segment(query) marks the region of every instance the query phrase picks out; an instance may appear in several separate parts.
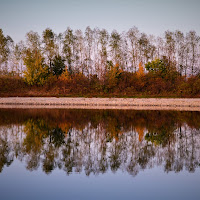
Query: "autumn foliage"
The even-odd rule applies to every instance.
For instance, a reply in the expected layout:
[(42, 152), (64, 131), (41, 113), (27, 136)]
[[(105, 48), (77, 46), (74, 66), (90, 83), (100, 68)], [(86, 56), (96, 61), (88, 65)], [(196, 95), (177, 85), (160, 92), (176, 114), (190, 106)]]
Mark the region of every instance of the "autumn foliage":
[(42, 37), (36, 32), (31, 31), (26, 34), (26, 42), (21, 42), (16, 45), (10, 36), (4, 36), (2, 29), (0, 29), (0, 96), (74, 96), (97, 97), (196, 97), (200, 97), (200, 68), (199, 49), (200, 38), (194, 30), (184, 34), (178, 30), (174, 32), (166, 31), (164, 38), (155, 38), (139, 31), (136, 26), (132, 28), (126, 33), (119, 33), (114, 29), (110, 35), (105, 29), (92, 29), (88, 26), (84, 33), (80, 30), (73, 31), (69, 26), (66, 31), (58, 35), (48, 28), (43, 31)]
[(167, 64), (165, 68), (162, 62), (165, 61), (156, 60), (151, 63), (145, 64), (146, 72), (143, 66), (140, 64), (138, 72), (128, 72), (121, 69), (118, 65), (110, 67), (107, 71), (103, 79), (99, 79), (95, 73), (89, 77), (80, 72), (75, 73), (71, 73), (66, 69), (59, 75), (49, 74), (43, 85), (37, 84), (29, 84), (25, 78), (1, 76), (0, 79), (0, 96), (5, 96), (67, 96), (100, 97), (200, 97), (200, 76), (198, 75), (187, 78), (183, 76), (180, 76), (174, 68), (170, 69)]

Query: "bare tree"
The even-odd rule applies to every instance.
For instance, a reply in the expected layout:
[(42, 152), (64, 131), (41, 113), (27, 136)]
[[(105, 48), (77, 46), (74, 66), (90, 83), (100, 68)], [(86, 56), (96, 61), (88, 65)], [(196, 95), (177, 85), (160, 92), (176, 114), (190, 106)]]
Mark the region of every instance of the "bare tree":
[(195, 31), (189, 31), (191, 32), (187, 33), (186, 38), (188, 46), (190, 52), (189, 56), (190, 55), (189, 61), (190, 63), (191, 73), (192, 77), (197, 70), (197, 66), (198, 60), (197, 62), (198, 56), (198, 44), (200, 40), (200, 39), (199, 35), (198, 37)]

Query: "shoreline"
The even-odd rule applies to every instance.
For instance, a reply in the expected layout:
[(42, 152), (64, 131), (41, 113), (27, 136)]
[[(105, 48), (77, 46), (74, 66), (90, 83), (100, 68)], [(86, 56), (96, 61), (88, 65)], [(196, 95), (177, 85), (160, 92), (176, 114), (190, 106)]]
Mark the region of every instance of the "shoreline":
[(73, 98), (63, 97), (58, 98), (56, 97), (0, 97), (0, 108), (63, 108), (68, 109), (66, 108), (73, 109), (123, 109), (146, 110), (170, 110), (191, 111), (200, 111), (200, 98), (87, 98), (77, 97)]

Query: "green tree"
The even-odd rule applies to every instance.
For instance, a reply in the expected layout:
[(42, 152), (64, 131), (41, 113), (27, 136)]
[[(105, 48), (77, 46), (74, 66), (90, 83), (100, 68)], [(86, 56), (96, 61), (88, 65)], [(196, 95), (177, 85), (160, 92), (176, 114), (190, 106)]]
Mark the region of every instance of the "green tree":
[(65, 68), (64, 60), (60, 55), (56, 55), (58, 56), (55, 56), (52, 63), (52, 67), (53, 75), (56, 75), (57, 77), (62, 74), (62, 73)]
[(165, 78), (171, 76), (171, 75), (176, 73), (176, 69), (174, 64), (173, 66), (166, 57), (161, 58), (163, 59), (156, 59), (152, 61), (147, 63), (146, 65), (145, 63), (145, 68), (150, 72), (157, 76), (159, 76), (163, 78)]

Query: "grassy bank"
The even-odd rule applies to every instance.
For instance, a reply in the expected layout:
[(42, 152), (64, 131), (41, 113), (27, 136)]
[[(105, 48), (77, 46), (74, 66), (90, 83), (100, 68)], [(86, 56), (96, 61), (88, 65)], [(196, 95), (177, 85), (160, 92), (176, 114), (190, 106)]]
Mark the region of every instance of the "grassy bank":
[(147, 74), (141, 78), (133, 75), (128, 77), (129, 74), (122, 74), (120, 78), (116, 82), (112, 83), (100, 81), (96, 76), (92, 76), (88, 78), (83, 75), (77, 74), (66, 80), (62, 80), (61, 78), (52, 77), (43, 85), (37, 85), (31, 86), (26, 83), (21, 77), (16, 77), (0, 76), (0, 97), (16, 97), (14, 96), (22, 97), (122, 97), (147, 98), (151, 97), (186, 98), (200, 98), (200, 77), (192, 77), (186, 80), (183, 78), (177, 79), (173, 82), (157, 78), (151, 77)]

